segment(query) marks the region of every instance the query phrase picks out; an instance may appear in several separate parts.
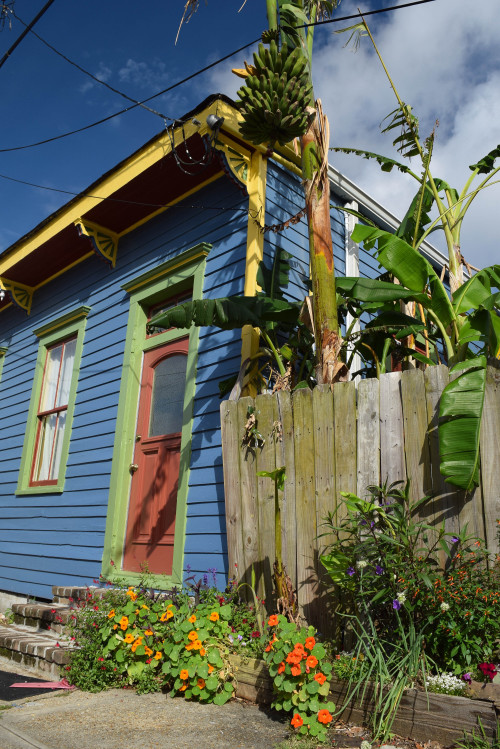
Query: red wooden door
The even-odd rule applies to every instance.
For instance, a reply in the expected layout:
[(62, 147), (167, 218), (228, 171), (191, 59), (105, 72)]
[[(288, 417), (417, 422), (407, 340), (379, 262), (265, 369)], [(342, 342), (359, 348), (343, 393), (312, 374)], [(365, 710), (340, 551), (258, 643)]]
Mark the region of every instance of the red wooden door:
[(183, 420), (183, 407), (185, 387), (188, 338), (184, 338), (145, 353), (139, 401), (134, 462), (131, 467), (132, 476), (123, 568), (130, 571), (140, 571), (142, 563), (146, 563), (149, 571), (159, 574), (172, 574), (175, 522), (179, 476), (181, 432)]

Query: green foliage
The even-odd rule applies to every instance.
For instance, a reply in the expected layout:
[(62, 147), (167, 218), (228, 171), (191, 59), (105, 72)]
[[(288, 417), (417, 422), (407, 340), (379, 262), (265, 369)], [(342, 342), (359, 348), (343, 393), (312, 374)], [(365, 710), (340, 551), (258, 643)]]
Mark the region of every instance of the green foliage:
[(239, 600), (237, 587), (231, 584), (223, 594), (208, 586), (208, 574), (196, 583), (193, 578), (188, 578), (185, 589), (159, 593), (145, 587), (125, 590), (88, 591), (87, 599), (75, 609), (71, 627), (80, 649), (73, 651), (70, 665), (67, 669), (70, 682), (87, 691), (96, 691), (126, 684), (134, 686), (139, 693), (154, 692), (168, 686), (172, 693), (206, 702), (225, 703), (233, 694), (232, 675), (228, 657), (230, 651), (260, 656), (262, 647), (255, 608)]
[(350, 653), (343, 652), (336, 655), (332, 664), (333, 674), (340, 680), (347, 681), (359, 676), (361, 662), (365, 656), (361, 655), (359, 658)]
[[(342, 593), (342, 598), (353, 605), (358, 621), (373, 623), (367, 639), (375, 635), (388, 655), (404, 640), (403, 633), (412, 633), (413, 642), (420, 640), (427, 656), (440, 671), (450, 671), (459, 675), (476, 668), (481, 661), (490, 660), (497, 654), (500, 635), (500, 619), (493, 613), (499, 601), (500, 567), (490, 559), (482, 541), (467, 535), (465, 528), (455, 536), (445, 532), (444, 527), (433, 528), (420, 519), (430, 499), (426, 497), (414, 502), (409, 499), (409, 485), (401, 489), (397, 483), (387, 487), (369, 487), (370, 497), (366, 500), (344, 492), (343, 499), (346, 515), (338, 526), (331, 515), (325, 524), (336, 538), (321, 559), (332, 580)], [(357, 626), (361, 644), (359, 652), (367, 656), (365, 636)]]
[(326, 657), (325, 647), (316, 640), (314, 627), (299, 627), (281, 614), (271, 616), (268, 622), (272, 636), (264, 652), (264, 658), (268, 666), (270, 675), (273, 680), (274, 698), (272, 705), (277, 710), (292, 713), (291, 724), (300, 735), (308, 734), (320, 741), (325, 741), (335, 705), (328, 700), (329, 688), (329, 678), (332, 668)]

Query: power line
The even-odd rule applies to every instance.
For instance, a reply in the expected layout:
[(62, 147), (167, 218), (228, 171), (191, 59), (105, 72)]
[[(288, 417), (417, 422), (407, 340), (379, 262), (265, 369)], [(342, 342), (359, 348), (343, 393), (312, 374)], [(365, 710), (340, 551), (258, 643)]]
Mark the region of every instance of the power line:
[[(88, 125), (33, 143), (15, 147), (0, 149), (0, 153), (12, 152), (40, 146), (52, 142), (86, 131), (113, 119), (166, 93), (189, 81), (260, 41), (260, 36), (237, 49), (162, 90), (148, 97), (110, 115)], [(357, 18), (364, 16), (388, 12), (432, 2), (436, 0), (414, 0), (413, 2), (381, 9), (364, 12), (360, 12), (338, 18), (306, 24), (300, 27), (316, 26), (328, 23), (336, 23)], [(177, 119), (172, 122), (179, 122)], [(55, 0), (50, 0), (50, 4)]]
[(107, 83), (106, 81), (100, 79), (66, 56), (32, 29), (28, 29), (27, 24), (13, 11), (11, 11), (12, 15), (31, 32), (31, 34), (52, 51), (71, 65), (96, 82), (131, 102), (158, 116), (164, 120), (169, 120), (173, 121), (173, 119), (151, 108), (131, 97)]
[[(46, 4), (27, 26), (24, 30), (3, 56), (0, 61), (0, 68), (3, 66), (9, 57), (29, 32), (32, 28), (45, 13), (52, 4), (53, 4), (54, 0), (49, 0)], [(12, 14), (13, 12), (11, 9), (10, 11)]]
[[(90, 129), (104, 123), (133, 109), (153, 99), (170, 91), (212, 68), (242, 51), (259, 41), (260, 37), (248, 43), (210, 64), (178, 81), (170, 86), (143, 100), (90, 124), (74, 130), (46, 139), (28, 145), (0, 149), (0, 153), (16, 151), (43, 145)], [(174, 124), (181, 121), (173, 120)]]

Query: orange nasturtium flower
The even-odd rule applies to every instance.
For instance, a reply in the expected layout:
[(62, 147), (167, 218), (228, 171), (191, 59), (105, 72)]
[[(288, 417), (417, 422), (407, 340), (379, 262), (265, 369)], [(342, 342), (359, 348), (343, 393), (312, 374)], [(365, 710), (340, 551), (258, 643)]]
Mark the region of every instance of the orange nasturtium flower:
[(123, 615), (120, 621), (120, 626), (123, 631), (125, 631), (128, 627), (128, 621), (129, 623), (128, 617), (124, 616)]
[(318, 712), (318, 717), (317, 715), (318, 722), (328, 725), (332, 720), (332, 716), (328, 710), (324, 709), (323, 709)]
[(278, 625), (278, 618), (276, 614), (274, 614), (269, 617), (268, 624), (270, 626), (274, 626)]
[(200, 654), (201, 656), (205, 656), (206, 654), (206, 649), (202, 647), (200, 649)]
[(148, 656), (152, 656), (154, 651), (147, 646), (145, 648), (145, 654)]
[(292, 651), (292, 652), (287, 655), (286, 660), (287, 663), (292, 664), (298, 665), (302, 659), (301, 655), (296, 653)]
[(118, 627), (118, 625), (116, 624), (113, 625), (113, 630), (116, 630)]
[(215, 611), (211, 613), (209, 617), (210, 621), (214, 621), (212, 622), (218, 621), (220, 617), (218, 612)]
[(281, 662), (278, 667), (278, 674), (284, 673), (286, 666), (284, 662)]
[(109, 612), (108, 617), (110, 619), (114, 618), (115, 614), (115, 610), (113, 609)]
[(198, 635), (196, 631), (195, 630), (191, 630), (188, 635), (188, 639), (192, 642), (196, 641), (198, 639)]
[(132, 587), (129, 587), (129, 588), (126, 593), (126, 595), (128, 595), (132, 601), (135, 601), (137, 598), (137, 593), (135, 593)]
[(179, 674), (179, 676), (182, 680), (186, 680), (189, 678), (189, 674), (187, 669), (182, 669)]
[(213, 672), (214, 668), (211, 664), (208, 664), (208, 672), (211, 673)]
[(128, 633), (124, 639), (125, 643), (129, 644), (133, 642), (135, 638), (133, 634), (132, 633)]
[(300, 665), (293, 665), (291, 668), (291, 672), (292, 676), (297, 676), (301, 675), (301, 669)]
[(194, 650), (201, 650), (202, 646), (202, 644), (200, 640), (198, 639), (196, 639), (192, 644)]
[(150, 629), (148, 629), (144, 631), (144, 633), (146, 636), (150, 636), (153, 635), (153, 631)]
[(168, 620), (173, 617), (173, 614), (171, 610), (169, 609), (161, 615), (160, 620), (161, 621), (163, 622)]
[(303, 720), (300, 715), (296, 713), (293, 717), (291, 721), (291, 725), (295, 728), (300, 728), (303, 724)]
[(327, 678), (323, 673), (319, 672), (314, 676), (314, 680), (318, 682), (321, 685), (325, 682)]
[(205, 681), (204, 679), (200, 677), (197, 681), (197, 686), (201, 689), (203, 689), (205, 686)]
[(179, 691), (183, 692), (184, 691), (187, 689), (187, 684), (183, 684), (179, 689)]
[(318, 663), (318, 661), (316, 657), (312, 655), (311, 655), (307, 657), (306, 662), (307, 667), (312, 668), (314, 668)]
[(306, 648), (311, 651), (314, 647), (316, 643), (315, 638), (313, 637), (308, 637), (307, 639), (306, 637), (305, 646)]
[(189, 617), (188, 621), (193, 624), (196, 620), (196, 616), (194, 614), (190, 617)]

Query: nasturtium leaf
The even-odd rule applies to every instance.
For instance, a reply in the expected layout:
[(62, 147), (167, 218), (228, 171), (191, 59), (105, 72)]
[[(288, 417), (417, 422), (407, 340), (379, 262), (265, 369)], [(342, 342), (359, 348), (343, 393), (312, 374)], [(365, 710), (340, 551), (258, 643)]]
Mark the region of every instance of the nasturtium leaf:
[(284, 700), (282, 706), (284, 711), (285, 710), (287, 712), (291, 711), (292, 707), (293, 707), (292, 702), (292, 700)]
[(208, 665), (206, 662), (202, 662), (197, 666), (196, 670), (196, 674), (200, 677), (204, 679), (207, 679), (208, 675)]
[(282, 662), (283, 658), (283, 653), (279, 651), (280, 652), (276, 652), (273, 657), (273, 663), (278, 664)]
[(319, 643), (316, 643), (312, 651), (311, 651), (314, 656), (320, 661), (325, 657), (326, 652), (324, 646)]
[(232, 609), (230, 605), (225, 605), (221, 607), (219, 612), (221, 617), (226, 620), (230, 620), (232, 613)]
[(125, 659), (125, 653), (123, 649), (120, 649), (116, 652), (115, 657), (116, 661), (120, 663), (124, 661)]
[(227, 681), (224, 684), (224, 690), (230, 694), (232, 694), (234, 690), (234, 687), (232, 683)]
[[(330, 688), (328, 681), (327, 681), (320, 685), (318, 690), (318, 694), (322, 696), (326, 696), (329, 694)], [(324, 667), (323, 670), (325, 670)]]
[(217, 688), (218, 684), (218, 680), (217, 678), (213, 676), (209, 676), (206, 680), (205, 685), (206, 683), (206, 688), (211, 691), (215, 691)]
[(307, 691), (310, 695), (314, 695), (318, 693), (319, 689), (320, 686), (318, 682), (314, 680), (315, 681), (308, 682), (306, 687)]

